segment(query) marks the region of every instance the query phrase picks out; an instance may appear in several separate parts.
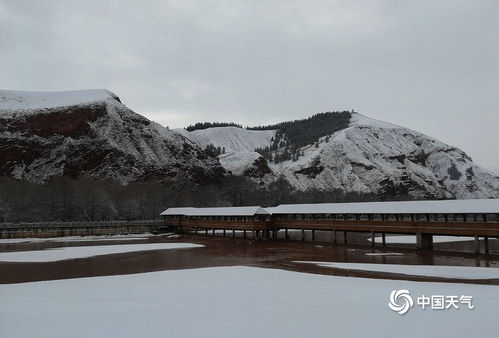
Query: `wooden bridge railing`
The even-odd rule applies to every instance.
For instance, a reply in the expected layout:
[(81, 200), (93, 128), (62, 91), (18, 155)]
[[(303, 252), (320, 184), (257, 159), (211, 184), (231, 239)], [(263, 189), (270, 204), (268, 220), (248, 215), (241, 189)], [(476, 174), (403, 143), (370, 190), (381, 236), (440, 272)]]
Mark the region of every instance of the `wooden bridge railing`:
[(272, 226), (277, 229), (294, 229), (317, 230), (333, 230), (348, 231), (398, 233), (405, 233), (412, 234), (421, 233), (447, 235), (466, 236), (480, 236), (499, 237), (499, 223), (495, 222), (447, 222), (395, 221), (360, 221), (312, 220), (275, 220)]

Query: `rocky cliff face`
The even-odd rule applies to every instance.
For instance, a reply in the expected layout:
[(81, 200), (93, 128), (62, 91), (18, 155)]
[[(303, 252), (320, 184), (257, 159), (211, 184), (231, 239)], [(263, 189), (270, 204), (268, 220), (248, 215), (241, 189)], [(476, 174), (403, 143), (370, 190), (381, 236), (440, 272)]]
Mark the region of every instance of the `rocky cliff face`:
[[(329, 136), (321, 137), (317, 143), (300, 148), (301, 155), (296, 161), (290, 160), (275, 163), (266, 161), (259, 154), (248, 149), (253, 144), (269, 144), (268, 139), (277, 131), (251, 131), (231, 127), (222, 138), (224, 128), (215, 128), (216, 132), (210, 129), (195, 131), (195, 137), (191, 136), (193, 140), (202, 140), (201, 146), (208, 143), (218, 146), (226, 146), (227, 152), (219, 157), (223, 166), (235, 174), (248, 176), (262, 184), (272, 182), (283, 175), (296, 189), (304, 191), (311, 189), (327, 190), (338, 189), (349, 192), (373, 193), (381, 197), (411, 196), (417, 198), (486, 198), (499, 197), (499, 177), (474, 163), (469, 156), (459, 149), (436, 140), (410, 129), (371, 119), (357, 113), (352, 113), (349, 126)], [(237, 142), (239, 149), (233, 149), (229, 146)], [(261, 142), (254, 141), (259, 137)], [(248, 143), (243, 142), (247, 137)]]
[(51, 179), (61, 177), (70, 177), (111, 178), (124, 184), (152, 179), (160, 181), (181, 179), (190, 180), (199, 184), (210, 182), (224, 174), (224, 170), (216, 159), (197, 145), (175, 132), (169, 130), (135, 113), (122, 104), (116, 95), (106, 90), (91, 90), (87, 91), (57, 92), (34, 92), (0, 91), (0, 175), (37, 183), (44, 183)]

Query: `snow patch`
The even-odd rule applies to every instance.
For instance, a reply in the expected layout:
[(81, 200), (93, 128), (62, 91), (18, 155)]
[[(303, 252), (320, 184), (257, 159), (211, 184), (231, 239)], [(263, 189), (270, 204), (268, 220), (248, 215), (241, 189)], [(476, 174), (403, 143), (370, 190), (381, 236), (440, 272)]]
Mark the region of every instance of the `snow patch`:
[(194, 248), (203, 247), (204, 245), (188, 243), (154, 243), (152, 244), (138, 244), (116, 245), (92, 246), (66, 247), (42, 250), (30, 251), (6, 252), (0, 252), (0, 261), (17, 262), (46, 262), (63, 260), (68, 259), (86, 258), (101, 255), (115, 254), (142, 251), (174, 249)]
[(63, 91), (44, 92), (28, 91), (0, 90), (0, 112), (3, 110), (19, 110), (42, 109), (86, 104), (111, 99), (116, 101), (117, 97), (114, 93), (104, 89), (93, 89), (89, 90)]
[(324, 262), (302, 261), (295, 261), (298, 263), (314, 264), (323, 267), (327, 267), (341, 269), (392, 273), (417, 276), (465, 279), (499, 279), (499, 268), (473, 267), (451, 266), (421, 265), (410, 265), (388, 264), (354, 263)]
[[(498, 286), (399, 281), (341, 277), (248, 267), (218, 267), (211, 268), (164, 271), (151, 273), (0, 285), (0, 319), (2, 336), (13, 338), (29, 337), (46, 338), (67, 337), (69, 331), (72, 338), (95, 337), (148, 337), (152, 338), (168, 336), (179, 338), (216, 337), (239, 337), (244, 338), (265, 337), (288, 338), (319, 337), (363, 337), (368, 332), (387, 338), (403, 337), (412, 338), (428, 336), (462, 338), (497, 335), (497, 307), (499, 296)], [(473, 297), (474, 311), (468, 309), (437, 311), (415, 307), (402, 317), (388, 308), (390, 292), (395, 289), (408, 289), (413, 296), (428, 295), (469, 295)]]

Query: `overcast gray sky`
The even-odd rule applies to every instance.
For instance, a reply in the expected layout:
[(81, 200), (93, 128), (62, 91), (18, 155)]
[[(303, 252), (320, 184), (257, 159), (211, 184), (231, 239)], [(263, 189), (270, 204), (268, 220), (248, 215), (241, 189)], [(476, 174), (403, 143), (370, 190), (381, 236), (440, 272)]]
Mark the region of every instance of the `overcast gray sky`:
[(118, 94), (127, 106), (151, 119), (175, 128), (199, 121), (231, 121), (252, 125), (307, 117), (314, 113), (334, 110), (353, 109), (371, 117), (410, 127), (465, 150), (479, 163), (487, 167), (499, 167), (499, 1), (464, 0), (414, 1), (233, 1), (104, 1), (42, 1), (0, 0), (0, 88), (26, 90), (58, 90), (106, 88)]

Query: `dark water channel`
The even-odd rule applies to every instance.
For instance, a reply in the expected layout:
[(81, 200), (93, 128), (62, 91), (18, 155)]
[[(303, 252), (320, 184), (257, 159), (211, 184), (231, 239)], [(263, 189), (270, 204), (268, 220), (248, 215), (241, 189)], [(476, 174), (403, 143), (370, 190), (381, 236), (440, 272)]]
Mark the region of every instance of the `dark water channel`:
[(383, 249), (380, 245), (372, 248), (365, 234), (348, 233), (348, 245), (342, 244), (342, 239), (338, 237), (338, 245), (334, 246), (330, 233), (316, 232), (315, 242), (310, 241), (311, 233), (306, 234), (305, 241), (301, 241), (301, 232), (289, 232), (291, 240), (254, 240), (250, 238), (242, 238), (242, 233), (237, 233), (233, 239), (231, 232), (224, 239), (219, 232), (216, 237), (210, 236), (202, 235), (186, 235), (172, 239), (165, 236), (159, 236), (137, 240), (42, 242), (0, 244), (0, 251), (42, 250), (70, 246), (107, 245), (184, 242), (202, 244), (202, 248), (158, 250), (115, 254), (51, 262), (24, 263), (12, 262), (0, 262), (0, 284), (72, 278), (140, 273), (164, 270), (185, 269), (238, 265), (282, 269), (309, 273), (345, 276), (423, 281), (471, 283), (499, 285), (499, 279), (487, 280), (464, 280), (433, 277), (409, 276), (400, 274), (349, 270), (319, 267), (313, 264), (297, 263), (293, 261), (314, 261), (430, 265), (475, 266), (499, 268), (499, 240), (490, 240), (491, 255), (473, 255), (473, 242), (436, 243), (433, 251), (416, 252), (414, 245), (389, 245)]

